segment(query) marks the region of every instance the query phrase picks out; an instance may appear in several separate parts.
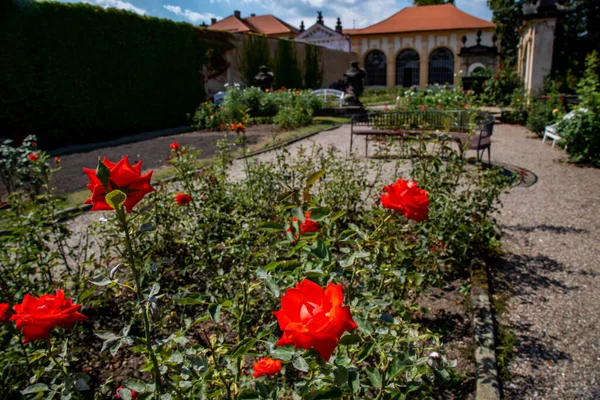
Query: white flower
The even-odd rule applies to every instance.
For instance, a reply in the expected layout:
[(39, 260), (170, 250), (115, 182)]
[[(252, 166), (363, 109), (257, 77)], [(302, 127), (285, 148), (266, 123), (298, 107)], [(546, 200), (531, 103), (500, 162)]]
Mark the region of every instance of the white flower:
[(99, 222), (100, 222), (104, 223), (108, 221), (105, 217), (101, 217), (99, 218)]
[(435, 352), (431, 352), (428, 357), (431, 359), (440, 359), (440, 357), (439, 353), (434, 351)]
[(228, 87), (229, 85), (229, 83), (225, 83), (224, 87)]

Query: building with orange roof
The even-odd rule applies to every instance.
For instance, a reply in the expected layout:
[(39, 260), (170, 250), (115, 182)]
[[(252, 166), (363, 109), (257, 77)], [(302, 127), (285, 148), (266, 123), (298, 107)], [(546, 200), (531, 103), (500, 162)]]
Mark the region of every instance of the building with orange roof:
[(406, 7), (383, 21), (362, 29), (352, 29), (342, 31), (351, 36), (351, 51), (357, 53), (367, 73), (366, 86), (375, 87), (414, 86), (425, 87), (435, 84), (457, 84), (461, 75), (466, 77), (478, 69), (497, 64), (498, 50), (496, 46), (495, 27), (494, 23), (466, 13), (451, 4)]
[(237, 33), (252, 33), (263, 34), (269, 37), (280, 38), (285, 38), (292, 39), (298, 35), (298, 29), (270, 14), (264, 15), (258, 15), (252, 14), (248, 17), (242, 18), (240, 11), (235, 10), (233, 15), (227, 17), (219, 21), (212, 19), (211, 24), (207, 29), (226, 31)]

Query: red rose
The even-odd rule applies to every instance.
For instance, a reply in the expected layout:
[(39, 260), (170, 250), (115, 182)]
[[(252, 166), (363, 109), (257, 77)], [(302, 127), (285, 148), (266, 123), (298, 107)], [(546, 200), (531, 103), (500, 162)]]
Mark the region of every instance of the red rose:
[[(133, 390), (130, 389), (129, 388), (130, 394), (132, 400), (136, 400), (138, 398), (139, 394), (139, 393)], [(116, 399), (121, 399), (121, 397), (119, 394), (120, 390), (121, 391), (129, 390), (127, 389), (126, 389), (122, 386), (120, 386), (117, 390), (115, 396)]]
[(560, 101), (563, 102), (564, 102), (565, 98), (564, 97), (560, 97)]
[[(296, 241), (300, 234), (311, 233), (317, 231), (320, 227), (319, 223), (314, 221), (310, 220), (311, 211), (310, 210), (305, 213), (305, 220), (299, 223), (299, 227), (300, 231), (296, 233)], [(290, 222), (298, 222), (298, 218), (293, 217)], [(291, 226), (286, 230), (291, 233)]]
[(10, 305), (7, 303), (0, 303), (0, 323), (5, 323), (9, 322), (11, 315), (10, 309)]
[(342, 285), (334, 285), (329, 283), (325, 290), (315, 283), (305, 279), (293, 288), (288, 289), (282, 299), (282, 305), (280, 310), (274, 313), (278, 320), (279, 326), (283, 333), (281, 338), (275, 345), (282, 346), (293, 344), (295, 348), (309, 349), (314, 348), (324, 359), (328, 360), (337, 346), (337, 342), (344, 332), (356, 329), (357, 325), (353, 320), (348, 306), (342, 306), (343, 300)]
[(441, 110), (442, 108), (441, 104), (440, 106), (439, 104), (437, 107), (438, 110)]
[(236, 124), (231, 124), (230, 129), (232, 131), (237, 133), (241, 133), (245, 132), (245, 125), (242, 123), (238, 123)]
[(274, 360), (270, 358), (263, 358), (253, 364), (254, 372), (253, 377), (257, 378), (264, 375), (272, 376), (279, 372), (282, 368), (281, 364), (281, 360)]
[(87, 317), (79, 313), (81, 305), (73, 304), (72, 299), (65, 299), (63, 291), (59, 289), (55, 295), (49, 294), (43, 295), (37, 298), (26, 293), (22, 303), (14, 306), (15, 314), (9, 319), (16, 322), (16, 327), (22, 331), (24, 335), (24, 344), (30, 342), (42, 339), (49, 339), (51, 330), (58, 326), (65, 328), (71, 328), (73, 323), (86, 320)]
[(174, 196), (175, 200), (178, 205), (182, 205), (190, 203), (192, 199), (190, 195), (181, 193), (180, 193)]
[(39, 154), (37, 153), (30, 153), (28, 156), (29, 160), (32, 161), (37, 161), (39, 158)]
[(55, 163), (59, 164), (61, 161), (60, 156), (59, 158), (58, 156), (54, 158)]
[[(117, 189), (128, 195), (124, 205), (129, 214), (135, 205), (147, 194), (155, 190), (150, 185), (153, 170), (142, 176), (141, 170), (142, 160), (133, 166), (129, 163), (127, 155), (116, 164), (111, 162), (105, 157), (102, 163), (109, 169), (110, 173), (108, 186), (109, 192)], [(84, 204), (93, 204), (92, 211), (107, 210), (114, 210), (106, 201), (106, 190), (101, 182), (96, 175), (96, 171), (91, 169), (83, 168), (90, 182), (87, 186), (92, 193), (91, 197), (86, 200)]]
[(392, 209), (402, 213), (408, 218), (418, 222), (427, 219), (429, 201), (428, 196), (428, 192), (422, 189), (418, 188), (417, 184), (413, 181), (407, 182), (400, 178), (396, 183), (384, 187), (385, 193), (381, 195), (381, 202), (383, 207)]
[(37, 143), (34, 141), (31, 142), (31, 147), (36, 148), (37, 148)]
[(179, 143), (178, 142), (174, 142), (170, 144), (170, 148), (173, 150), (178, 151), (181, 147)]
[(427, 105), (422, 105), (420, 110), (423, 111), (427, 109)]

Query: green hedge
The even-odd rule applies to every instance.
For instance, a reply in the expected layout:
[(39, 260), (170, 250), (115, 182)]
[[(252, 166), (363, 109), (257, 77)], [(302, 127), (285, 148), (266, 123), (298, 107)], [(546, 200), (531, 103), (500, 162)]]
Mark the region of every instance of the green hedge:
[[(205, 96), (203, 66), (211, 68), (225, 51), (232, 47), (227, 40), (229, 34), (204, 31), (189, 24), (139, 15), (125, 11), (80, 4), (43, 2), (11, 7), (0, 20), (0, 137), (10, 137), (18, 140), (29, 134), (36, 134), (42, 146), (49, 148), (76, 143), (87, 143), (112, 139), (132, 133), (186, 124), (186, 113), (192, 113)], [(221, 56), (221, 69), (227, 68)]]

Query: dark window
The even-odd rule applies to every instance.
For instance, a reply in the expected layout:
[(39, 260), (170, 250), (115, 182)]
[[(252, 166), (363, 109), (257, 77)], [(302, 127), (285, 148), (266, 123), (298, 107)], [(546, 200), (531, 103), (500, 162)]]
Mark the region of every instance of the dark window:
[(366, 58), (365, 65), (365, 70), (366, 74), (365, 83), (366, 86), (386, 86), (386, 76), (387, 72), (386, 57), (383, 52), (376, 50), (369, 53)]
[(452, 52), (445, 48), (440, 48), (431, 53), (429, 63), (429, 76), (428, 83), (429, 85), (438, 84), (442, 85), (447, 83), (452, 85), (454, 82), (454, 57)]
[(418, 86), (420, 77), (420, 58), (417, 52), (409, 49), (401, 52), (396, 59), (396, 85), (406, 87)]

